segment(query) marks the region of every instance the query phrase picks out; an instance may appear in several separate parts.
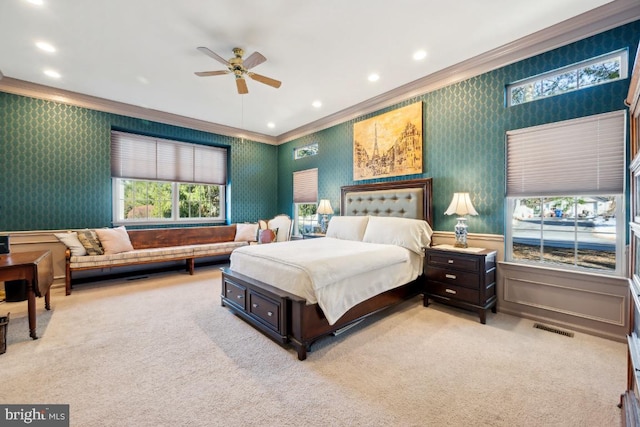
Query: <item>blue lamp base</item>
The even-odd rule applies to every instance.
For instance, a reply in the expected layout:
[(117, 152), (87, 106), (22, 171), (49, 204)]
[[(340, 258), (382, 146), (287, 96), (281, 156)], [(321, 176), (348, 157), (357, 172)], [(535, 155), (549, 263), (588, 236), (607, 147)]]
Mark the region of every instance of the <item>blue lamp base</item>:
[(468, 248), (467, 239), (467, 229), (466, 218), (460, 217), (456, 219), (458, 221), (455, 227), (455, 240), (454, 247), (464, 248)]
[(322, 234), (326, 234), (328, 223), (328, 216), (325, 214), (322, 215), (321, 228), (321, 232)]

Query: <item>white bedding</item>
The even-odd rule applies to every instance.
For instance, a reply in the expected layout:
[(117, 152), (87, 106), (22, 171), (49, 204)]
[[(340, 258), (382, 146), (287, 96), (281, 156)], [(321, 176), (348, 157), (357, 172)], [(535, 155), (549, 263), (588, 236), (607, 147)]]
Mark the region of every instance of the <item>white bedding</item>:
[(310, 304), (318, 303), (330, 324), (334, 324), (344, 313), (357, 304), (387, 290), (392, 289), (416, 279), (422, 270), (422, 256), (397, 245), (370, 243), (326, 237), (325, 238), (290, 241), (273, 244), (246, 246), (233, 251), (230, 258), (230, 268), (235, 271), (304, 298)]

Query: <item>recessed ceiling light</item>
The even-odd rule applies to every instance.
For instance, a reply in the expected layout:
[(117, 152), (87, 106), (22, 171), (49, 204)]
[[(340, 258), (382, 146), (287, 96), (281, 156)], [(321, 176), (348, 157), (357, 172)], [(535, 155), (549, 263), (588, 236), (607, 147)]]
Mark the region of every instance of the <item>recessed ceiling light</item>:
[(318, 100), (314, 100), (316, 101), (313, 101), (312, 106), (316, 108), (320, 108), (322, 106), (322, 102)]
[(143, 76), (138, 76), (137, 79), (140, 83), (145, 84), (149, 84), (149, 83), (148, 79)]
[(51, 52), (52, 53), (56, 51), (55, 47), (47, 42), (39, 41), (40, 42), (36, 42), (36, 46), (40, 49), (47, 52)]
[(374, 82), (378, 80), (379, 80), (380, 76), (378, 74), (374, 73), (373, 73), (369, 75), (368, 79), (370, 82)]
[(272, 122), (268, 122), (267, 125), (270, 128), (275, 128), (275, 124)]
[(44, 71), (44, 74), (50, 77), (55, 78), (60, 78), (61, 76), (58, 72), (50, 69), (48, 69)]
[(427, 55), (427, 52), (423, 50), (417, 50), (413, 55), (413, 59), (417, 61), (424, 59)]

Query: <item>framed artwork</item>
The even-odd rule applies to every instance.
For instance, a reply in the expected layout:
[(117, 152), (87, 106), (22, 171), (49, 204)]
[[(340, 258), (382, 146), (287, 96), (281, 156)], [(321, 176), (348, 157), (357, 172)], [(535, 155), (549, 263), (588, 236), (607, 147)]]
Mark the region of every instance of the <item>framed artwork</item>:
[(353, 135), (353, 177), (355, 181), (375, 178), (390, 177), (423, 173), (423, 145), (422, 102), (418, 102), (354, 124)]

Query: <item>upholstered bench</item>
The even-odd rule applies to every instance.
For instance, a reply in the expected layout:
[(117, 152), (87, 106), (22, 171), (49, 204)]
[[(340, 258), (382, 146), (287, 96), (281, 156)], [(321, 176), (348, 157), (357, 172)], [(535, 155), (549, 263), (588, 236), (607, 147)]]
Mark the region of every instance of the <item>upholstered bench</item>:
[(127, 230), (123, 227), (108, 229), (78, 230), (55, 234), (67, 247), (65, 259), (66, 269), (65, 281), (66, 295), (70, 295), (72, 287), (72, 272), (77, 271), (99, 269), (160, 262), (186, 260), (186, 270), (193, 276), (196, 258), (229, 255), (235, 248), (247, 245), (255, 239), (256, 231), (244, 225), (233, 225), (198, 227)]

